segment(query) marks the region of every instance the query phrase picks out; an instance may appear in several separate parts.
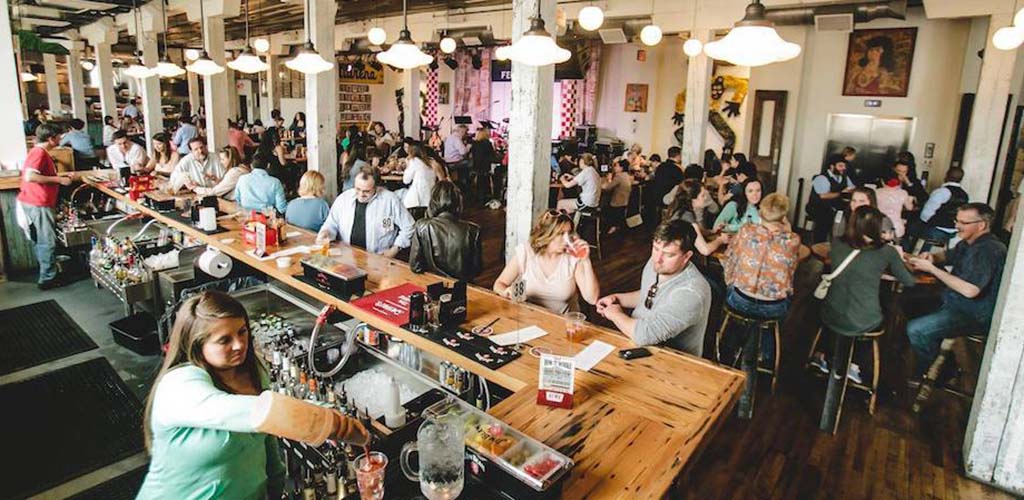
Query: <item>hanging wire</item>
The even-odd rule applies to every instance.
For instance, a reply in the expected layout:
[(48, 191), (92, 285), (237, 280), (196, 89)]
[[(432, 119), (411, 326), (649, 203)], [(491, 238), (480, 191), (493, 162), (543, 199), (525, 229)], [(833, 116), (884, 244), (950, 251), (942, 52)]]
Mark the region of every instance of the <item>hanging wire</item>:
[(167, 35), (167, 31), (169, 30), (168, 21), (166, 10), (166, 0), (160, 0), (163, 20), (163, 46), (164, 44), (163, 51), (164, 55), (167, 55), (168, 50)]

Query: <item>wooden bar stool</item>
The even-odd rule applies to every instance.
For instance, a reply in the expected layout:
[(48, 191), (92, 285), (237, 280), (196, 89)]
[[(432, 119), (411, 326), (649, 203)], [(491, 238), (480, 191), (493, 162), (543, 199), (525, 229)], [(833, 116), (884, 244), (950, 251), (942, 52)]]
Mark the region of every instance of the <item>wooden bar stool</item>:
[[(975, 343), (984, 346), (987, 336), (974, 334), (956, 338), (947, 338), (942, 341), (939, 354), (929, 368), (920, 384), (912, 409), (913, 413), (920, 413), (926, 403), (931, 397), (944, 366), (949, 358), (955, 358), (954, 347), (958, 341), (965, 341)], [(968, 400), (973, 400), (974, 388), (967, 392), (944, 385), (940, 388), (949, 393)]]
[[(728, 307), (725, 307), (721, 326), (716, 334), (715, 341), (715, 357), (716, 361), (722, 362), (720, 349), (721, 341), (731, 323), (741, 325), (748, 331), (748, 335), (754, 335), (753, 346), (755, 350), (753, 367), (742, 363), (744, 350), (749, 343), (749, 339), (744, 342), (737, 351), (735, 358), (729, 364), (735, 368), (738, 362), (747, 375), (747, 381), (737, 410), (740, 417), (746, 419), (751, 418), (753, 410), (757, 383), (757, 375), (762, 372), (771, 375), (771, 393), (775, 393), (781, 353), (780, 340), (780, 319), (762, 319), (747, 317)], [(774, 358), (772, 367), (762, 367), (760, 361), (762, 333), (769, 328), (774, 334)]]
[[(821, 421), (819, 426), (821, 430), (835, 434), (840, 419), (847, 386), (865, 391), (869, 394), (868, 407), (869, 414), (873, 415), (876, 407), (881, 356), (880, 358), (879, 338), (884, 334), (885, 330), (879, 330), (848, 338), (852, 341), (843, 365), (841, 376), (837, 378), (838, 356), (838, 352), (833, 353), (831, 368), (828, 377), (828, 386)], [(847, 374), (858, 343), (870, 343), (873, 357), (873, 368), (871, 385), (849, 381)], [(810, 361), (817, 349), (823, 328), (819, 327), (812, 343), (808, 358), (808, 365), (810, 368)], [(820, 372), (815, 368), (816, 374)]]

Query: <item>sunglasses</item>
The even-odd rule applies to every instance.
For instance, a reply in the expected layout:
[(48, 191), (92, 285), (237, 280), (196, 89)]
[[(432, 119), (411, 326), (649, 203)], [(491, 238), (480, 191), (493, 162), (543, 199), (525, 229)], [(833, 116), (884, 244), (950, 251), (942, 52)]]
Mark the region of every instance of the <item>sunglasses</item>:
[(651, 309), (653, 305), (653, 301), (658, 291), (660, 277), (656, 276), (655, 282), (648, 291), (644, 304), (646, 309)]

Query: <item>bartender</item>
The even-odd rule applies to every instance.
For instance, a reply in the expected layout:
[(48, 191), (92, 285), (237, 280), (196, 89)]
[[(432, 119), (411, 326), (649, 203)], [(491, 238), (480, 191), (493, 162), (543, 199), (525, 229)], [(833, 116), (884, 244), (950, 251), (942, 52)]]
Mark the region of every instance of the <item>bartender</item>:
[(267, 372), (256, 359), (246, 310), (238, 301), (223, 292), (207, 291), (186, 301), (179, 309), (169, 344), (169, 350), (148, 401), (144, 421), (146, 444), (152, 457), (150, 467), (137, 499), (194, 498), (218, 498), (251, 499), (280, 498), (283, 491), (286, 471), (280, 459), (277, 436), (318, 446), (329, 438), (363, 446), (370, 440), (367, 430), (358, 422), (332, 409), (324, 408), (270, 391)]

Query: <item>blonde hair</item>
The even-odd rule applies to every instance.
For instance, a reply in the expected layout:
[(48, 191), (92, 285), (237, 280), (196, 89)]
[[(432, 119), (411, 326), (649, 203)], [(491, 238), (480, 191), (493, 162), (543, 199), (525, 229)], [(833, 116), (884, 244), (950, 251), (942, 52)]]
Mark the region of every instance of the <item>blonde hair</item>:
[(779, 222), (785, 218), (789, 208), (789, 198), (779, 193), (771, 193), (763, 198), (758, 207), (761, 218), (767, 222)]
[(325, 179), (323, 175), (317, 171), (310, 170), (303, 174), (299, 181), (298, 192), (300, 196), (304, 196), (323, 197), (325, 190)]
[(591, 167), (595, 168), (597, 167), (597, 163), (596, 159), (594, 155), (590, 153), (583, 153), (580, 157), (584, 164)]
[(529, 241), (531, 249), (537, 254), (541, 254), (550, 243), (560, 237), (562, 233), (561, 228), (567, 224), (571, 232), (574, 228), (573, 219), (566, 212), (550, 210), (542, 215), (531, 231)]
[(490, 137), (486, 129), (481, 128), (476, 131), (474, 139), (477, 141), (481, 141), (486, 140)]
[[(247, 330), (250, 330), (249, 319), (244, 306), (228, 294), (213, 289), (191, 297), (182, 304), (178, 311), (168, 344), (168, 350), (163, 363), (148, 397), (144, 413), (143, 430), (147, 450), (151, 449), (152, 439), (151, 421), (154, 395), (161, 380), (168, 372), (180, 366), (190, 364), (203, 369), (209, 374), (215, 386), (224, 392), (233, 393), (231, 389), (222, 384), (201, 353), (203, 345), (209, 337), (208, 327), (211, 322), (222, 319), (235, 318), (243, 319)], [(261, 386), (260, 366), (257, 360), (250, 335), (248, 339), (248, 348), (241, 368), (247, 373), (254, 385)]]

